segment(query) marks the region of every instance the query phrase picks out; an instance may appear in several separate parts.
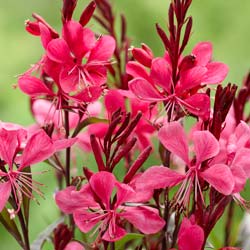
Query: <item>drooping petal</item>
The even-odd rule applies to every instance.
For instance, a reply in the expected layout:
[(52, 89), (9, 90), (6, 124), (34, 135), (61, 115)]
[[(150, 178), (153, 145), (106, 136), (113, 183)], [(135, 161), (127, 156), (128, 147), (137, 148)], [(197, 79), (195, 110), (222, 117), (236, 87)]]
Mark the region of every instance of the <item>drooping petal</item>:
[(76, 57), (77, 59), (81, 59), (83, 55), (83, 49), (82, 45), (83, 37), (83, 27), (79, 24), (81, 23), (71, 20), (67, 22), (66, 22), (63, 27), (63, 37), (66, 42), (67, 42), (68, 46), (73, 53)]
[(209, 42), (199, 42), (195, 47), (192, 52), (193, 56), (194, 54), (199, 65), (204, 66), (206, 66), (212, 58), (212, 44)]
[(103, 240), (110, 242), (114, 242), (119, 240), (123, 238), (126, 234), (126, 233), (125, 229), (124, 229), (116, 224), (109, 223), (108, 229), (107, 229), (102, 237)]
[(53, 141), (54, 151), (55, 152), (65, 149), (70, 147), (77, 142), (77, 138), (70, 138), (68, 139), (62, 139)]
[(135, 185), (136, 189), (143, 190), (151, 190), (163, 188), (170, 187), (174, 186), (181, 182), (185, 177), (185, 175), (180, 174), (175, 171), (172, 170), (167, 167), (159, 166), (153, 166), (148, 169), (140, 176), (135, 180)]
[(159, 216), (158, 211), (157, 209), (150, 208), (140, 206), (142, 207), (126, 207), (124, 212), (120, 213), (120, 216), (126, 219), (127, 220), (143, 233), (146, 234), (153, 234), (158, 232), (164, 227), (165, 223), (164, 219), (163, 219)]
[(201, 250), (204, 242), (204, 234), (203, 229), (199, 226), (195, 224), (192, 224), (189, 219), (185, 218), (184, 217), (178, 234), (178, 244), (179, 250)]
[(152, 61), (152, 63), (150, 75), (154, 82), (165, 90), (170, 94), (170, 92), (172, 84), (172, 75), (169, 64), (167, 62), (164, 58), (157, 58)]
[(54, 147), (52, 141), (48, 135), (42, 130), (41, 130), (31, 136), (27, 143), (22, 155), (21, 164), (19, 170), (27, 166), (35, 164), (44, 160), (50, 157), (54, 152)]
[(113, 174), (112, 174), (108, 172), (102, 171), (95, 174), (91, 177), (89, 182), (92, 189), (95, 193), (101, 200), (106, 206), (107, 209), (109, 209), (110, 205), (110, 200), (112, 192), (115, 186), (116, 180)]
[(94, 208), (99, 206), (94, 199), (94, 196), (92, 192), (89, 184), (87, 184), (82, 187), (80, 191), (77, 191), (75, 187), (71, 186), (64, 189), (56, 193), (55, 198), (56, 203), (60, 209), (62, 211), (65, 213), (70, 214), (75, 212), (76, 210), (87, 209), (90, 207)]
[(188, 146), (187, 139), (185, 134), (184, 129), (180, 124), (179, 122), (172, 122), (163, 126), (159, 131), (158, 136), (160, 141), (164, 146), (167, 149), (174, 154), (178, 156), (187, 164), (189, 164), (188, 151)]
[(106, 35), (99, 37), (99, 40), (97, 40), (96, 44), (91, 51), (90, 56), (89, 54), (88, 62), (94, 61), (98, 61), (105, 62), (109, 60), (112, 56), (114, 52), (116, 44), (115, 45), (115, 41), (113, 37)]
[(153, 102), (158, 101), (162, 101), (166, 99), (167, 98), (163, 97), (157, 89), (153, 87), (151, 83), (142, 78), (136, 78), (129, 82), (129, 89), (139, 98), (145, 101)]
[(42, 44), (45, 49), (46, 49), (48, 44), (52, 39), (51, 33), (47, 26), (46, 27), (43, 23), (39, 22), (40, 33), (41, 39)]
[(200, 173), (200, 176), (210, 184), (219, 192), (225, 195), (230, 195), (232, 192), (234, 188), (235, 182), (234, 184), (234, 179), (230, 169), (227, 165), (221, 164), (216, 164), (203, 171), (205, 172)]
[(180, 77), (180, 82), (179, 84), (177, 89), (176, 87), (176, 92), (182, 92), (182, 91), (191, 89), (200, 85), (201, 85), (203, 79), (207, 71), (207, 70), (205, 67), (197, 66), (183, 72), (182, 73)]
[(30, 96), (34, 97), (42, 95), (48, 95), (52, 96), (54, 95), (52, 91), (44, 84), (44, 82), (37, 78), (32, 76), (26, 75), (22, 75), (24, 76), (19, 77), (18, 81), (18, 85), (21, 90), (26, 94)]
[(79, 242), (73, 241), (69, 243), (68, 243), (64, 249), (65, 250), (85, 250), (85, 249)]
[(149, 74), (145, 68), (140, 64), (137, 62), (131, 61), (127, 63), (126, 68), (126, 73), (134, 77), (135, 78), (140, 77), (138, 78), (142, 78), (150, 82), (151, 82), (151, 78), (150, 78)]
[(193, 136), (194, 146), (194, 150), (196, 154), (196, 163), (197, 165), (204, 161), (209, 159), (217, 155), (219, 152), (220, 146), (219, 148), (219, 143), (215, 137), (208, 131), (197, 131), (195, 132), (194, 132), (192, 138)]
[(123, 113), (126, 109), (125, 104), (125, 100), (123, 96), (116, 90), (112, 90), (112, 89), (108, 91), (107, 95), (106, 95), (104, 100), (105, 106), (109, 114), (111, 114), (116, 111), (120, 108)]
[(5, 161), (9, 166), (11, 169), (12, 167), (12, 166), (16, 150), (18, 146), (18, 133), (16, 130), (10, 131), (7, 130), (3, 128), (0, 131), (0, 155), (1, 159)]
[(70, 50), (65, 40), (59, 38), (57, 39), (53, 39), (47, 46), (47, 54), (48, 56), (51, 60), (61, 64), (66, 63), (72, 62), (72, 59), (70, 54)]
[(203, 80), (201, 81), (204, 83), (214, 84), (221, 83), (226, 77), (228, 73), (229, 69), (227, 65), (223, 63), (217, 62), (214, 62), (210, 63), (206, 66), (207, 70), (206, 74)]
[(209, 118), (210, 112), (210, 99), (208, 95), (203, 93), (198, 93), (189, 97), (181, 102), (184, 107), (191, 113), (205, 120), (206, 120)]
[(6, 204), (10, 196), (11, 192), (11, 183), (10, 181), (6, 181), (8, 182), (0, 183), (0, 212), (2, 211)]
[(238, 168), (238, 167), (242, 168), (245, 172), (247, 177), (250, 178), (250, 163), (249, 165), (250, 149), (248, 148), (242, 148), (238, 150), (237, 151), (234, 158), (232, 163), (231, 164), (231, 168)]
[(96, 224), (102, 220), (106, 215), (101, 216), (99, 213), (95, 213), (84, 211), (77, 211), (73, 213), (73, 217), (75, 222), (77, 226), (82, 232), (86, 233), (90, 231)]
[(123, 203), (127, 201), (132, 199), (136, 192), (135, 191), (132, 187), (126, 184), (117, 182), (116, 184), (117, 192), (117, 200), (115, 205), (115, 209)]

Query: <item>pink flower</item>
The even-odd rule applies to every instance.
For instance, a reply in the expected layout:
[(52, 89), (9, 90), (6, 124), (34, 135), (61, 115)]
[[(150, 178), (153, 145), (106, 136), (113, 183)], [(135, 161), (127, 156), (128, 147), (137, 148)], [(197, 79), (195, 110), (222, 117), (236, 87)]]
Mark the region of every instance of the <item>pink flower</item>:
[[(30, 198), (35, 198), (30, 190), (32, 189), (39, 194), (43, 195), (39, 189), (40, 183), (35, 181), (30, 177), (31, 173), (27, 173), (23, 170), (28, 166), (38, 163), (47, 159), (57, 151), (71, 146), (76, 140), (76, 139), (52, 141), (46, 133), (42, 130), (39, 131), (32, 135), (26, 142), (24, 148), (22, 145), (23, 140), (26, 141), (27, 133), (24, 129), (12, 130), (7, 130), (3, 128), (0, 131), (0, 150), (1, 166), (7, 171), (0, 170), (0, 174), (2, 181), (0, 184), (0, 193), (1, 197), (0, 202), (0, 212), (4, 208), (11, 194), (11, 189), (13, 192), (14, 198), (18, 206), (17, 212), (19, 211), (22, 199), (22, 195), (28, 196)], [(14, 217), (16, 213), (12, 213), (10, 217)], [(8, 167), (4, 167), (7, 163)], [(19, 152), (22, 148), (22, 153)]]
[[(136, 228), (145, 234), (152, 234), (161, 230), (165, 223), (163, 219), (158, 214), (158, 210), (150, 208), (146, 206), (129, 206), (124, 203), (131, 201), (132, 197), (134, 196), (135, 192), (130, 186), (119, 182), (115, 179), (114, 175), (108, 172), (98, 172), (100, 173), (93, 174), (90, 179), (89, 184), (84, 185), (79, 191), (75, 191), (75, 187), (69, 187), (64, 190), (57, 193), (56, 196), (56, 203), (63, 212), (68, 213), (72, 213), (76, 224), (82, 232), (88, 232), (98, 224), (97, 230), (99, 230), (99, 237), (107, 241), (117, 241), (127, 234), (122, 225), (124, 219), (131, 223)], [(116, 188), (115, 196), (111, 195)]]
[[(152, 188), (156, 189), (174, 186), (182, 182), (181, 186), (175, 197), (176, 201), (179, 205), (184, 205), (188, 204), (191, 193), (194, 189), (195, 201), (199, 192), (202, 198), (202, 187), (200, 181), (201, 179), (206, 181), (219, 192), (225, 195), (230, 195), (234, 188), (234, 179), (230, 169), (226, 164), (215, 164), (213, 165), (209, 164), (209, 160), (217, 155), (219, 151), (219, 144), (215, 137), (208, 131), (197, 131), (193, 133), (194, 150), (195, 154), (195, 160), (190, 160), (189, 155), (188, 142), (183, 127), (177, 122), (172, 122), (162, 127), (159, 131), (159, 139), (165, 148), (182, 159), (188, 167), (186, 174), (180, 174), (166, 167), (156, 166), (150, 168), (144, 172), (137, 183), (137, 187), (148, 189)], [(207, 162), (205, 166), (202, 165), (203, 162)]]
[(85, 250), (85, 248), (79, 243), (75, 241), (71, 241), (73, 242), (68, 243), (64, 249), (65, 250)]
[(186, 218), (183, 218), (179, 231), (178, 236), (178, 250), (202, 250), (203, 245), (204, 241), (204, 233), (202, 228), (196, 224), (192, 217), (190, 219)]

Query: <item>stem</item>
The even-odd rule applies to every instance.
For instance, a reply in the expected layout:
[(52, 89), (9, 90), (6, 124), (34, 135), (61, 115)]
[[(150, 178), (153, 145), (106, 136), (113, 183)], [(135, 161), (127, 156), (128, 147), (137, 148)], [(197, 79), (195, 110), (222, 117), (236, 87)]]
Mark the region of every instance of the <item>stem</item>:
[(115, 243), (114, 242), (110, 242), (110, 250), (115, 250)]
[(229, 233), (233, 230), (231, 230), (233, 221), (234, 209), (235, 208), (234, 203), (232, 200), (229, 205), (228, 211), (227, 218), (225, 226), (225, 246), (229, 246), (231, 241), (231, 234)]
[[(69, 147), (67, 148), (66, 149), (66, 168), (65, 173), (66, 173), (65, 177), (66, 181), (66, 186), (70, 186), (70, 162), (71, 148)], [(70, 138), (69, 137), (69, 111), (65, 110), (64, 112), (65, 116), (65, 123), (66, 139)]]
[(23, 215), (21, 209), (18, 213), (18, 216), (22, 231), (24, 240), (25, 247), (24, 245), (24, 250), (30, 250), (29, 236), (28, 229), (26, 226)]

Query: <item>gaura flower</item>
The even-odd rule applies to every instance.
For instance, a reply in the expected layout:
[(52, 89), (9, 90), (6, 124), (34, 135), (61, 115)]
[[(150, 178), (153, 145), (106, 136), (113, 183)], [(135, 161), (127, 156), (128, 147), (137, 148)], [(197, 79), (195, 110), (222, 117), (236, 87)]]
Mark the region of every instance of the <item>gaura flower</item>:
[(64, 213), (73, 214), (74, 221), (81, 231), (86, 233), (96, 226), (97, 227), (95, 231), (99, 230), (98, 238), (100, 237), (104, 240), (112, 242), (120, 239), (126, 235), (126, 232), (122, 225), (125, 220), (132, 224), (136, 228), (144, 234), (151, 234), (156, 233), (161, 230), (165, 223), (165, 222), (158, 214), (158, 210), (145, 206), (129, 206), (128, 202), (132, 201), (135, 191), (130, 186), (119, 182), (115, 179), (114, 175), (108, 172), (101, 171), (101, 172), (92, 175), (88, 184), (86, 184), (77, 192), (74, 187), (69, 187), (57, 193), (55, 198), (58, 206)]
[[(32, 189), (40, 195), (42, 194), (39, 188), (41, 184), (32, 179), (32, 174), (24, 171), (26, 167), (43, 161), (58, 151), (68, 147), (75, 143), (76, 139), (62, 140), (53, 141), (43, 130), (37, 132), (27, 139), (27, 131), (23, 129), (13, 130), (7, 130), (1, 127), (0, 132), (0, 163), (1, 167), (0, 174), (1, 179), (0, 186), (0, 212), (4, 208), (10, 196), (12, 191), (17, 205), (18, 205), (17, 211), (11, 211), (11, 217), (14, 218), (15, 214), (19, 211), (22, 200), (22, 194), (30, 198), (31, 199), (35, 199), (32, 193)], [(25, 146), (22, 145), (25, 139)]]

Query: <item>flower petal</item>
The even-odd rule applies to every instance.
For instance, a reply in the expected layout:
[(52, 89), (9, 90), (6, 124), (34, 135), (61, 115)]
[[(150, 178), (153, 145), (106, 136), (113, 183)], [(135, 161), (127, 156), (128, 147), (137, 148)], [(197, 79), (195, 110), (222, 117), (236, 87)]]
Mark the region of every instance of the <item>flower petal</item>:
[(225, 195), (230, 195), (232, 192), (234, 188), (234, 179), (230, 169), (227, 165), (221, 164), (216, 164), (203, 171), (205, 172), (200, 173), (200, 176), (210, 184), (219, 192)]
[(150, 82), (151, 82), (151, 79), (147, 71), (142, 65), (137, 62), (136, 62), (131, 61), (127, 63), (126, 68), (126, 73), (134, 77), (135, 78), (140, 77), (138, 78), (142, 78)]
[(217, 62), (213, 62), (211, 63), (210, 63), (206, 66), (207, 70), (206, 75), (202, 81), (204, 83), (214, 84), (221, 83), (226, 77), (228, 73), (229, 69), (227, 65), (223, 63)]
[(199, 42), (195, 47), (192, 52), (193, 55), (195, 55), (197, 61), (200, 66), (206, 66), (212, 58), (212, 44), (209, 42)]
[(113, 174), (112, 174), (108, 172), (102, 171), (95, 174), (91, 177), (89, 182), (92, 189), (95, 193), (101, 200), (106, 206), (107, 209), (109, 209), (110, 204), (110, 200), (112, 192), (115, 186), (116, 180)]
[(174, 186), (181, 182), (185, 177), (185, 175), (180, 174), (175, 171), (172, 170), (167, 167), (159, 166), (153, 166), (148, 169), (140, 176), (135, 180), (135, 187), (141, 191), (143, 190), (148, 191), (146, 190), (151, 190), (163, 188), (170, 187)]
[(126, 219), (127, 220), (143, 233), (146, 234), (153, 234), (158, 232), (164, 227), (165, 223), (164, 219), (163, 219), (159, 216), (158, 211), (157, 209), (150, 208), (140, 206), (142, 207), (126, 207), (124, 212), (120, 213), (120, 216)]
[(47, 54), (48, 56), (51, 60), (61, 64), (66, 63), (72, 62), (72, 59), (70, 55), (70, 50), (65, 40), (59, 38), (57, 39), (53, 39), (47, 46)]
[(73, 242), (68, 243), (64, 249), (65, 250), (85, 250), (85, 248), (79, 243), (75, 241), (71, 241)]
[(52, 141), (48, 135), (42, 130), (41, 130), (31, 136), (27, 143), (22, 155), (21, 164), (19, 170), (27, 166), (35, 164), (49, 158), (54, 152), (54, 147)]
[(153, 87), (151, 83), (142, 78), (136, 78), (129, 82), (129, 89), (139, 98), (145, 101), (153, 102), (156, 101), (162, 101), (166, 99), (166, 98), (163, 97), (157, 89)]
[(2, 211), (6, 204), (10, 196), (11, 192), (11, 183), (10, 181), (6, 181), (8, 182), (0, 183), (0, 212)]
[(99, 40), (97, 40), (96, 44), (91, 51), (88, 61), (88, 62), (93, 61), (98, 61), (105, 62), (109, 60), (112, 56), (114, 52), (116, 44), (114, 38), (110, 36), (106, 35), (99, 37)]
[(21, 90), (22, 91), (26, 94), (32, 97), (34, 97), (42, 95), (48, 95), (52, 96), (54, 95), (52, 91), (44, 84), (44, 82), (37, 78), (32, 76), (26, 75), (22, 75), (24, 76), (19, 77), (18, 81), (18, 85)]
[(160, 86), (170, 94), (170, 92), (172, 84), (172, 76), (171, 72), (170, 67), (166, 60), (162, 58), (155, 58), (152, 62), (150, 77), (154, 80), (155, 84)]
[(94, 196), (89, 184), (87, 184), (82, 187), (80, 191), (76, 191), (76, 187), (70, 186), (56, 193), (55, 198), (56, 203), (60, 209), (62, 211), (65, 213), (70, 214), (75, 212), (76, 210), (87, 209), (90, 207), (97, 207), (99, 206), (94, 199)]
[(194, 146), (194, 150), (196, 154), (196, 163), (197, 165), (204, 161), (209, 159), (215, 156), (219, 153), (220, 147), (219, 148), (219, 143), (215, 137), (208, 131), (197, 131), (195, 132), (194, 132), (192, 138), (193, 136)]
[(114, 242), (119, 240), (125, 236), (126, 235), (126, 231), (122, 228), (116, 224), (109, 223), (109, 227), (108, 228), (102, 237), (103, 240), (110, 242)]
[(189, 164), (188, 153), (188, 145), (186, 136), (183, 128), (180, 124), (179, 122), (172, 122), (163, 126), (159, 131), (158, 136), (160, 141), (164, 146), (167, 149), (174, 154), (178, 156), (187, 164)]

